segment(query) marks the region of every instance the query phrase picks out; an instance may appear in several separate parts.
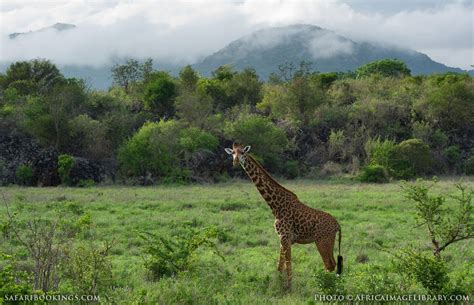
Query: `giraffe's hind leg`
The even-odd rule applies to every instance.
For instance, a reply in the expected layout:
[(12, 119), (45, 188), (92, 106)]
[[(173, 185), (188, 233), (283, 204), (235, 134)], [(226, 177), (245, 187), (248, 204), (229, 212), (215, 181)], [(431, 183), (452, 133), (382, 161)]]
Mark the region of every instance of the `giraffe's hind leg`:
[(333, 253), (334, 246), (335, 240), (335, 236), (324, 239), (318, 240), (316, 243), (317, 248), (321, 256), (325, 266), (325, 270), (330, 272), (334, 270), (336, 266), (336, 264)]

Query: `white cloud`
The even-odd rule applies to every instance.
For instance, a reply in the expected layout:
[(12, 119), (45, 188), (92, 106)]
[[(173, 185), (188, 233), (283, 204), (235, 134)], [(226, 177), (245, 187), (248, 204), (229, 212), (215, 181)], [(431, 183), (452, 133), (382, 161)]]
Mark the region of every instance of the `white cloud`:
[[(423, 5), (418, 8), (412, 4), (408, 9), (390, 7), (390, 11), (358, 9), (357, 1), (328, 0), (314, 1), (267, 0), (227, 1), (209, 0), (193, 1), (181, 0), (173, 1), (79, 0), (75, 1), (61, 0), (22, 1), (2, 0), (0, 8), (0, 62), (41, 57), (51, 59), (59, 64), (77, 64), (102, 65), (117, 56), (131, 56), (141, 58), (152, 57), (161, 60), (173, 60), (177, 62), (192, 62), (201, 57), (217, 50), (233, 40), (267, 26), (280, 26), (297, 23), (313, 24), (333, 30), (342, 35), (346, 35), (356, 40), (369, 40), (395, 44), (422, 51), (437, 60), (450, 65), (468, 68), (473, 64), (473, 5), (468, 1), (453, 1), (449, 4)], [(52, 31), (26, 36), (13, 40), (8, 39), (8, 34), (42, 28), (58, 22), (71, 23), (79, 26), (74, 30), (57, 33)], [(350, 46), (330, 37), (324, 37), (328, 47), (317, 52), (322, 55), (350, 51)]]

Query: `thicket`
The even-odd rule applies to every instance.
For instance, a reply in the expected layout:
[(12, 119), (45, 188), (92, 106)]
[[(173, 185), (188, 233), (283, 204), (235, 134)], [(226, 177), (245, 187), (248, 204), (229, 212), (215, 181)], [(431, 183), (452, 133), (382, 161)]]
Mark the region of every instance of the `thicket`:
[[(54, 64), (44, 59), (13, 63), (0, 78), (0, 107), (1, 137), (17, 133), (29, 135), (33, 141), (60, 154), (73, 156), (75, 160), (88, 160), (94, 164), (89, 170), (105, 168), (91, 180), (97, 181), (105, 177), (146, 184), (157, 182), (219, 181), (224, 177), (236, 174), (222, 149), (236, 141), (251, 145), (256, 156), (272, 173), (288, 177), (342, 175), (358, 176), (380, 164), (392, 179), (408, 179), (430, 174), (474, 174), (474, 81), (469, 75), (449, 73), (426, 76), (412, 76), (405, 64), (397, 60), (383, 60), (362, 66), (354, 73), (321, 73), (314, 71), (309, 63), (303, 63), (298, 67), (284, 65), (264, 83), (252, 68), (236, 71), (228, 66), (218, 67), (209, 78), (201, 76), (189, 66), (183, 68), (177, 77), (153, 69), (151, 59), (142, 63), (132, 60), (112, 68), (113, 85), (107, 92), (90, 90), (83, 81), (64, 77)], [(38, 181), (37, 158), (26, 157), (19, 161), (0, 157), (0, 164), (18, 163), (30, 165), (34, 176), (29, 179), (26, 167), (4, 179), (0, 183), (34, 183)], [(70, 184), (61, 172), (63, 183)], [(90, 173), (82, 176), (92, 178)]]

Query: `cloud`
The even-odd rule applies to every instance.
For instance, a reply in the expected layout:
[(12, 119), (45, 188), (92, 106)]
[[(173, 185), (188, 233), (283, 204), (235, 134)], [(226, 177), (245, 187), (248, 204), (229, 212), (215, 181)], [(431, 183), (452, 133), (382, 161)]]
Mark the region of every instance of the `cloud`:
[(329, 58), (338, 55), (347, 55), (353, 53), (353, 45), (352, 41), (344, 39), (341, 37), (331, 32), (323, 32), (318, 35), (315, 35), (309, 43), (308, 48), (312, 55), (315, 59), (324, 58)]
[[(379, 5), (376, 10), (370, 10), (369, 0), (332, 1), (328, 0), (315, 1), (265, 0), (218, 1), (214, 0), (189, 1), (185, 0), (169, 1), (84, 0), (24, 1), (3, 0), (0, 9), (0, 62), (34, 58), (48, 58), (61, 65), (74, 64), (99, 66), (107, 64), (120, 57), (154, 58), (160, 61), (172, 61), (180, 63), (191, 63), (206, 55), (214, 52), (236, 39), (269, 26), (282, 26), (297, 23), (315, 24), (356, 40), (368, 40), (394, 44), (424, 52), (438, 61), (467, 69), (473, 63), (473, 4), (469, 1), (456, 1), (448, 3), (433, 1), (436, 5), (428, 6), (425, 1), (418, 7), (411, 3), (405, 10), (403, 6), (392, 5), (389, 9)], [(350, 51), (350, 45), (334, 36), (320, 37), (327, 48), (316, 50), (319, 57)], [(10, 40), (8, 34), (14, 32), (24, 32), (52, 25), (57, 22), (77, 24), (77, 29), (61, 32), (47, 31)], [(271, 36), (261, 44), (273, 43)]]

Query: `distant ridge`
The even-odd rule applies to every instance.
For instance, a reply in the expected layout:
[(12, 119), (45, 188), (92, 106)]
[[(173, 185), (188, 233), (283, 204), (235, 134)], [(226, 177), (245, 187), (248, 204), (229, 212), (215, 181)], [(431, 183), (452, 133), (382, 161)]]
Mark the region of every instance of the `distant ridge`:
[(56, 23), (56, 24), (43, 28), (42, 28), (38, 30), (20, 33), (13, 33), (9, 34), (9, 38), (12, 39), (14, 39), (22, 35), (28, 35), (53, 29), (53, 30), (60, 31), (69, 30), (75, 28), (76, 28), (76, 26), (72, 24), (62, 23)]
[(448, 71), (464, 73), (462, 69), (450, 67), (434, 61), (425, 54), (415, 51), (392, 46), (384, 46), (367, 42), (357, 42), (337, 34), (331, 31), (314, 25), (298, 24), (284, 27), (277, 27), (260, 30), (232, 42), (223, 48), (193, 66), (205, 76), (221, 65), (229, 64), (238, 70), (248, 67), (253, 67), (262, 78), (267, 79), (270, 74), (278, 71), (278, 66), (286, 62), (298, 65), (301, 61), (312, 62), (315, 70), (322, 72), (341, 72), (352, 71), (364, 64), (377, 60), (389, 58), (403, 60), (414, 74), (427, 74), (448, 72)]

